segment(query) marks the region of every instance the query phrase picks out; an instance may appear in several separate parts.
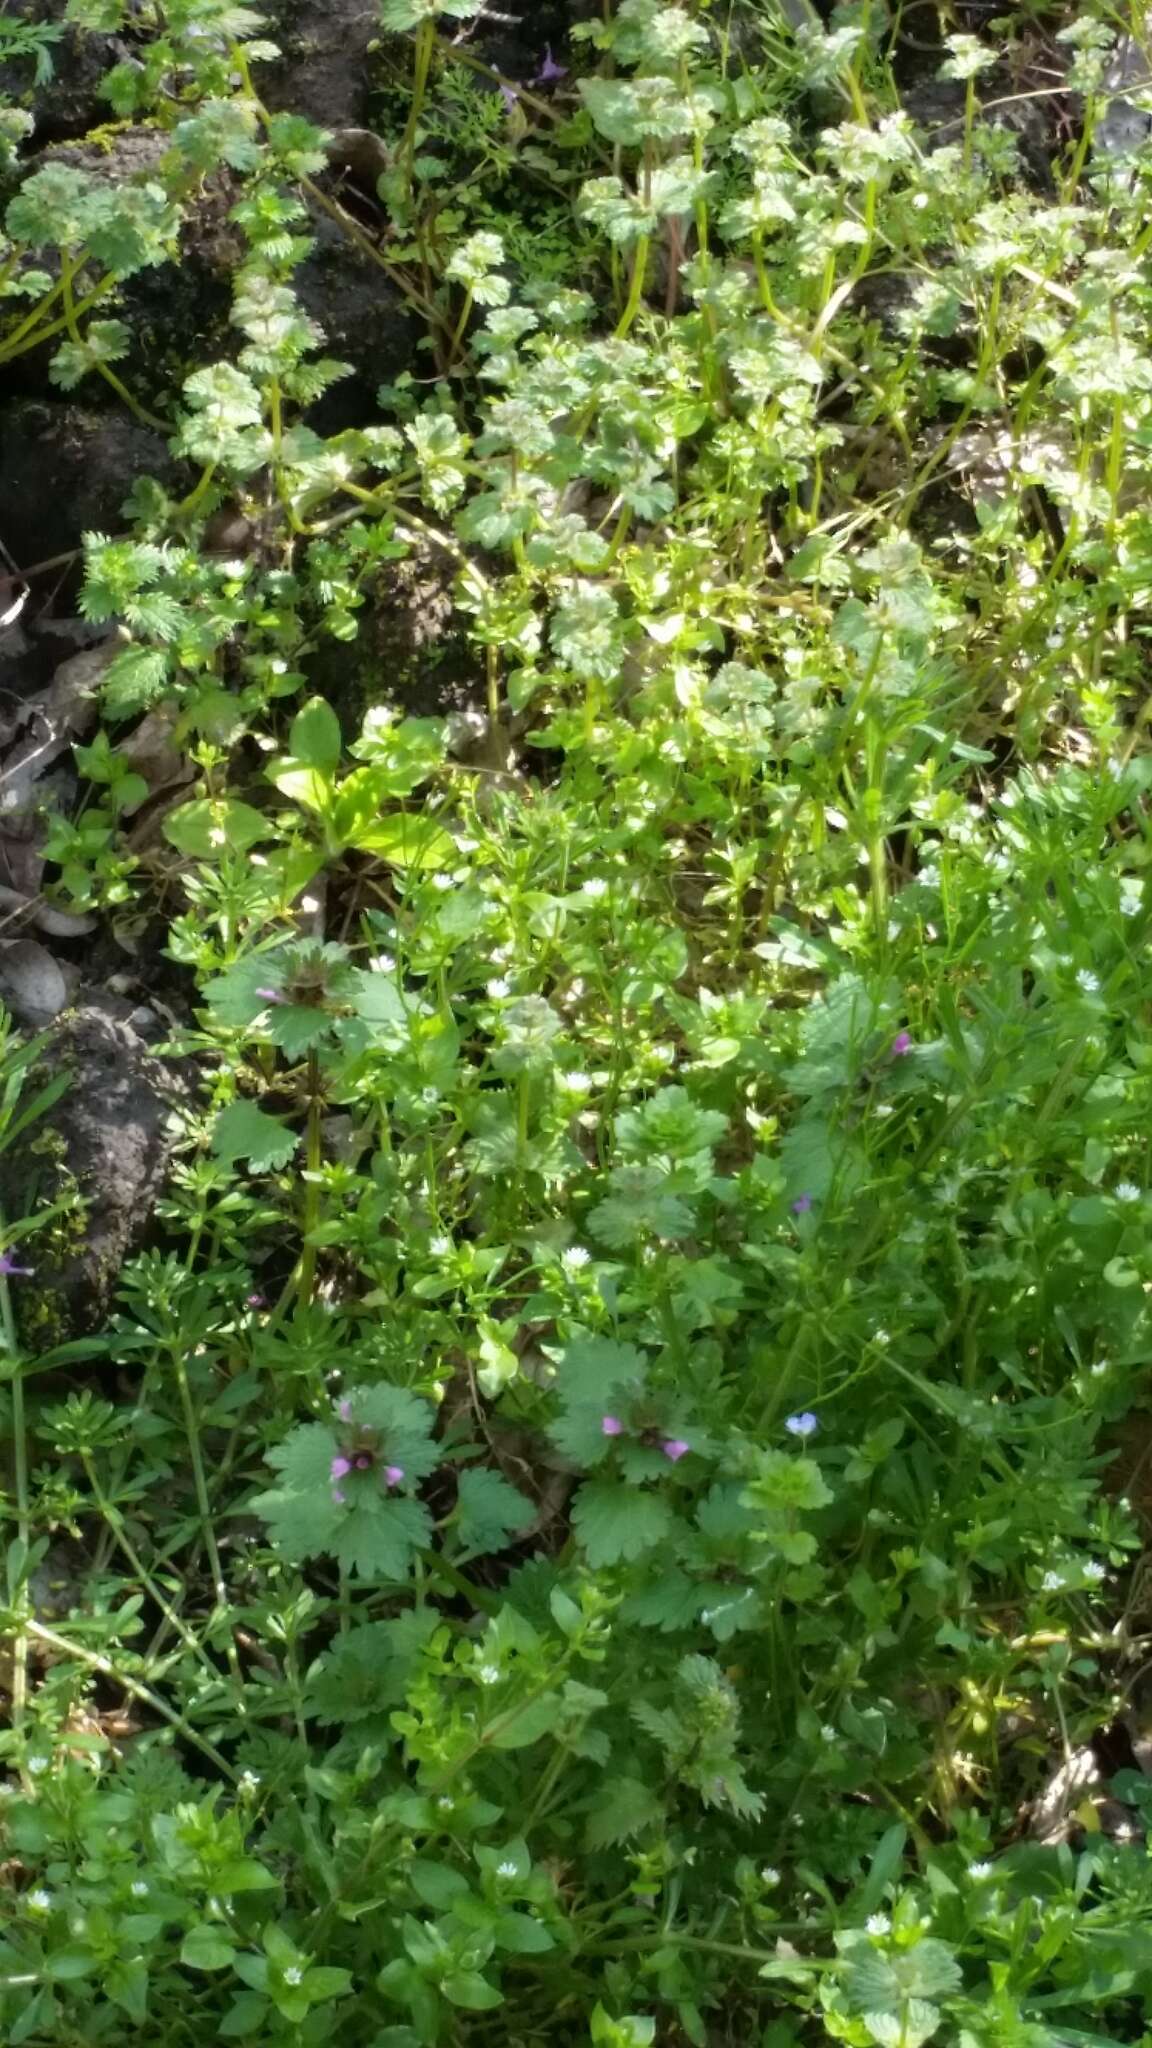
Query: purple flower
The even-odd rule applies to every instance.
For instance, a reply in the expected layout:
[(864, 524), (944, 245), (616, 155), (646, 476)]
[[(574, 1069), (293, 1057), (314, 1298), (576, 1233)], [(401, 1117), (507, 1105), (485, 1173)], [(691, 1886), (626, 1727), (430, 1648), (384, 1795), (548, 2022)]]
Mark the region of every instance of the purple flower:
[(819, 1428), (819, 1421), (816, 1415), (808, 1410), (785, 1418), (785, 1428), (791, 1434), (802, 1439), (812, 1436)]
[(813, 1198), (809, 1193), (803, 1192), (791, 1204), (792, 1213), (799, 1215), (806, 1214), (811, 1210)]
[(913, 1042), (911, 1034), (904, 1028), (896, 1034), (890, 1049), (890, 1057), (897, 1058), (907, 1055), (913, 1048)]
[(283, 992), (270, 986), (257, 987), (253, 993), (267, 1004), (285, 1004), (287, 999)]
[(506, 111), (510, 114), (516, 107), (519, 100), (519, 91), (514, 87), (501, 82), (499, 89)]
[(662, 1441), (661, 1448), (664, 1454), (672, 1463), (678, 1462), (684, 1455), (688, 1454), (691, 1448), (690, 1444), (684, 1440), (676, 1439)]
[(30, 1277), (35, 1270), (22, 1265), (17, 1262), (11, 1253), (2, 1253), (0, 1257), (0, 1275), (7, 1277)]
[(544, 60), (540, 70), (532, 81), (533, 85), (548, 84), (564, 78), (568, 75), (568, 68), (554, 60), (550, 45), (546, 45)]
[(351, 1403), (349, 1397), (344, 1397), (337, 1405), (337, 1414), (340, 1419), (346, 1423), (351, 1421)]
[(267, 1305), (265, 1296), (262, 1293), (253, 1291), (246, 1298), (246, 1304), (249, 1308), (258, 1309), (265, 1307)]
[(332, 1499), (335, 1505), (344, 1505), (346, 1502), (346, 1496), (340, 1488), (333, 1487), (332, 1492)]
[(618, 1437), (624, 1433), (624, 1423), (618, 1418), (611, 1415), (603, 1415), (601, 1425), (602, 1433), (608, 1437)]
[(397, 1486), (402, 1483), (405, 1476), (404, 1468), (394, 1465), (389, 1465), (384, 1468), (384, 1478), (387, 1487)]
[(337, 1454), (332, 1460), (330, 1466), (330, 1476), (333, 1482), (340, 1480), (349, 1474), (353, 1468), (350, 1460), (341, 1454)]

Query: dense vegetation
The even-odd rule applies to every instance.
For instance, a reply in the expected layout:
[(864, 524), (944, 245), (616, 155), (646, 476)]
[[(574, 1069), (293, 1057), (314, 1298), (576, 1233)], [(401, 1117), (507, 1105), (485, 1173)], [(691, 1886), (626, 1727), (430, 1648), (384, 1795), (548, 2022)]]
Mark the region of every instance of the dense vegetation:
[[(533, 2044), (1052, 2048), (1152, 2041), (1152, 1894), (1137, 1757), (1147, 1622), (1138, 1482), (1124, 1496), (1115, 1451), (1139, 1466), (1152, 1325), (1148, 653), (1152, 598), (1151, 154), (1115, 141), (1108, 82), (1141, 10), (852, 6), (824, 23), (769, 0), (609, 0), (510, 74), (476, 0), (380, 0), (372, 129), (331, 134), (273, 99), (278, 24), (228, 0), (77, 0), (2, 10), (0, 363), (150, 431), (161, 456), (111, 532), (86, 532), (73, 609), (99, 629), (99, 714), (65, 787), (34, 794), (46, 903), (77, 959), (115, 933), (155, 1002), (171, 1156), (164, 1190), (98, 1315), (54, 1284), (99, 1221), (52, 1133), (83, 1077), (55, 1058), (53, 1027), (0, 1042), (0, 1324), (8, 1456), (0, 2012), (11, 2044)], [(320, 231), (355, 247), (412, 346), (367, 403), (296, 288)], [(104, 53), (105, 121), (88, 156), (34, 135), (66, 36)], [(151, 324), (208, 235), (222, 286), (160, 347)], [(406, 602), (432, 625), (397, 658), (389, 625)], [(1113, 1723), (1112, 1749), (1092, 1780), (1088, 1738)], [(177, 771), (148, 778), (158, 729)]]

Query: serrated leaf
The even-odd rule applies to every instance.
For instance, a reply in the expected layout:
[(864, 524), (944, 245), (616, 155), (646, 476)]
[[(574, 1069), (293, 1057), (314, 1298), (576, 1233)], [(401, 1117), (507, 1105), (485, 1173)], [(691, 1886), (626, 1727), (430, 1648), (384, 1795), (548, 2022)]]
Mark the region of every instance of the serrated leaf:
[(914, 1998), (901, 2007), (898, 2013), (867, 2013), (863, 2015), (864, 2024), (878, 2048), (921, 2048), (939, 2028), (942, 2016), (939, 2010), (929, 2002)]
[(464, 1549), (485, 1552), (501, 1548), (533, 1522), (536, 1512), (533, 1503), (496, 1470), (473, 1467), (461, 1473), (458, 1485), (457, 1512), (457, 1536)]
[(667, 1504), (656, 1493), (608, 1481), (588, 1481), (579, 1490), (572, 1509), (572, 1525), (583, 1546), (589, 1564), (595, 1569), (638, 1557), (667, 1537), (675, 1520)]
[(626, 1776), (613, 1778), (605, 1786), (588, 1812), (585, 1829), (587, 1846), (593, 1850), (611, 1847), (629, 1840), (664, 1820), (664, 1807), (650, 1786), (640, 1780)]
[(242, 1098), (227, 1106), (218, 1115), (212, 1132), (211, 1147), (213, 1155), (228, 1164), (247, 1159), (253, 1172), (260, 1173), (278, 1169), (287, 1164), (300, 1140), (281, 1120), (266, 1113), (254, 1102)]
[(103, 702), (109, 717), (124, 718), (144, 709), (162, 694), (169, 675), (169, 658), (163, 651), (144, 647), (131, 647), (118, 654), (105, 671), (101, 692)]

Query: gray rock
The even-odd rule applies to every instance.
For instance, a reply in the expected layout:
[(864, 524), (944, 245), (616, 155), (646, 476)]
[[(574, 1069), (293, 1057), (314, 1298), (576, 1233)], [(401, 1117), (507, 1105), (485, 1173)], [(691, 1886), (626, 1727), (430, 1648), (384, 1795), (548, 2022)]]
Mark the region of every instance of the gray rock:
[[(1104, 87), (1111, 96), (1104, 112), (1097, 122), (1093, 138), (1096, 153), (1112, 156), (1127, 156), (1141, 146), (1152, 132), (1152, 100), (1148, 90), (1152, 83), (1148, 58), (1140, 44), (1131, 34), (1120, 37), (1104, 75)], [(1143, 104), (1136, 96), (1142, 95)]]

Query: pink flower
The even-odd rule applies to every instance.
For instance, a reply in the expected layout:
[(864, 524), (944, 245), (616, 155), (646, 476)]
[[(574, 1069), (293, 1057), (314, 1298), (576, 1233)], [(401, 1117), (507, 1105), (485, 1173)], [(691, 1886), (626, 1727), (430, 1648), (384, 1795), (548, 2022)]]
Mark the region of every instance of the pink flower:
[(905, 1029), (897, 1033), (891, 1045), (890, 1051), (892, 1058), (901, 1057), (908, 1054), (913, 1048), (913, 1041), (910, 1033)]
[(692, 1449), (688, 1441), (677, 1439), (670, 1439), (663, 1442), (661, 1446), (663, 1453), (671, 1462), (676, 1463)]
[(260, 1309), (267, 1305), (265, 1296), (259, 1292), (252, 1292), (246, 1298), (246, 1305), (253, 1309)]
[(601, 1428), (604, 1435), (608, 1437), (618, 1437), (624, 1433), (624, 1425), (620, 1419), (611, 1415), (605, 1415), (602, 1419)]
[(270, 986), (258, 987), (253, 993), (267, 1004), (285, 1004), (287, 999), (283, 992)]
[(330, 1478), (335, 1482), (347, 1476), (353, 1468), (350, 1460), (341, 1454), (337, 1454), (332, 1460), (330, 1466)]
[(351, 1421), (351, 1403), (349, 1398), (345, 1397), (337, 1405), (337, 1413), (339, 1418), (346, 1423)]
[(390, 1488), (399, 1485), (403, 1480), (405, 1476), (404, 1468), (394, 1465), (389, 1465), (384, 1468), (384, 1477), (386, 1486)]

